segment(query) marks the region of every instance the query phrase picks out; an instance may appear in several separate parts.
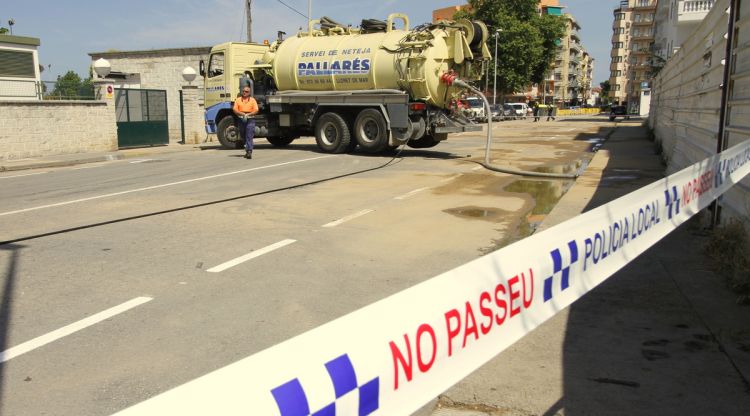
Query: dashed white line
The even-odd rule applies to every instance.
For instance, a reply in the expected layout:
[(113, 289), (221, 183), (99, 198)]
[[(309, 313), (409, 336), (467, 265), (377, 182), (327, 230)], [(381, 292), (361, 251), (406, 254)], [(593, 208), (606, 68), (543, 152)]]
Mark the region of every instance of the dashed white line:
[(361, 211), (342, 218), (328, 223), (321, 227), (328, 228), (334, 227), (346, 222), (375, 211), (371, 209), (367, 209)]
[(49, 173), (49, 171), (43, 171), (45, 172), (40, 172), (34, 173), (24, 174), (9, 176), (4, 176), (0, 177), (0, 179), (5, 179), (21, 177), (37, 175)]
[(76, 322), (11, 348), (4, 351), (0, 352), (0, 363), (5, 362), (11, 359), (31, 351), (52, 342), (81, 330), (145, 303), (154, 299), (147, 297), (138, 297), (126, 302)]
[(402, 200), (410, 197), (416, 194), (425, 190), (430, 189), (429, 187), (423, 187), (425, 188), (421, 188), (413, 190), (405, 194), (395, 197), (393, 198), (397, 200)]
[(257, 250), (251, 252), (247, 254), (208, 269), (207, 272), (216, 273), (221, 272), (230, 268), (278, 249), (297, 241), (289, 238)]
[(22, 213), (37, 210), (61, 206), (122, 195), (161, 188), (211, 179), (248, 172), (258, 170), (305, 162), (324, 158), (333, 157), (333, 155), (329, 155), (275, 164), (219, 174), (180, 181), (141, 188), (112, 193), (74, 200), (22, 209), (0, 213), (0, 216), (4, 216)]

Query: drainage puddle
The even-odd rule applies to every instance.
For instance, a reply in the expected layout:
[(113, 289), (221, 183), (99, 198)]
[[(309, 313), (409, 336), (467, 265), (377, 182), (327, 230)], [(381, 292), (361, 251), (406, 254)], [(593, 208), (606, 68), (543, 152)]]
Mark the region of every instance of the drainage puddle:
[(504, 216), (502, 215), (508, 212), (497, 208), (482, 207), (470, 206), (468, 207), (462, 207), (447, 209), (443, 211), (445, 212), (462, 218), (483, 220), (493, 222), (498, 222)]

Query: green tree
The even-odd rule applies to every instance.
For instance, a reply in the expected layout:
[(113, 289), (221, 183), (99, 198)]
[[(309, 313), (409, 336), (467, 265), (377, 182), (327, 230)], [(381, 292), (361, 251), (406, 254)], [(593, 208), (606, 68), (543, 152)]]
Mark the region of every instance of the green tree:
[(77, 98), (93, 98), (94, 94), (93, 89), (93, 85), (91, 73), (87, 79), (82, 79), (78, 74), (71, 70), (62, 76), (58, 76), (53, 90), (51, 94), (53, 96), (70, 99)]
[(77, 97), (83, 82), (78, 74), (71, 70), (62, 76), (58, 76), (53, 91), (51, 95), (68, 98)]
[[(532, 83), (540, 83), (553, 61), (558, 48), (559, 40), (565, 33), (565, 21), (563, 17), (548, 15), (540, 16), (537, 11), (539, 0), (467, 0), (472, 10), (468, 12), (462, 11), (456, 14), (455, 18), (470, 18), (484, 21), (489, 27), (490, 33), (497, 36), (497, 62), (493, 62), (497, 69), (497, 89), (504, 94), (523, 90)], [(491, 64), (489, 74), (491, 82), (494, 82), (495, 67)], [(494, 51), (494, 37), (491, 36), (489, 48)]]
[(4, 27), (0, 27), (0, 34), (6, 34), (10, 31), (8, 29)]

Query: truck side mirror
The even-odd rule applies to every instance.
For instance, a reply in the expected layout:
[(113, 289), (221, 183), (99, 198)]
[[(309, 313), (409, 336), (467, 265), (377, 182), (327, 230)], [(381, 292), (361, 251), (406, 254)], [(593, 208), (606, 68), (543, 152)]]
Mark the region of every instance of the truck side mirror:
[(204, 77), (206, 76), (205, 69), (205, 64), (204, 60), (200, 60), (199, 63), (199, 72), (202, 77)]

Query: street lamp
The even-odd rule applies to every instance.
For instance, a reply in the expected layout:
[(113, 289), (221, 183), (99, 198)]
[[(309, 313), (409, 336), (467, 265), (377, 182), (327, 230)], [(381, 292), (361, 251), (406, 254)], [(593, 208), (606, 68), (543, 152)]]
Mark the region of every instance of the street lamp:
[(10, 28), (10, 34), (13, 35), (13, 26), (15, 23), (14, 18), (13, 20), (12, 18), (8, 20), (9, 30)]
[(493, 106), (497, 105), (496, 104), (496, 98), (497, 90), (496, 86), (497, 72), (497, 59), (498, 41), (498, 37), (500, 32), (502, 32), (502, 29), (497, 29), (494, 34), (495, 40), (495, 44), (494, 65), (494, 69), (493, 92)]

